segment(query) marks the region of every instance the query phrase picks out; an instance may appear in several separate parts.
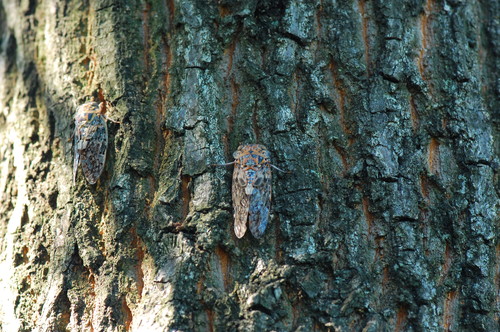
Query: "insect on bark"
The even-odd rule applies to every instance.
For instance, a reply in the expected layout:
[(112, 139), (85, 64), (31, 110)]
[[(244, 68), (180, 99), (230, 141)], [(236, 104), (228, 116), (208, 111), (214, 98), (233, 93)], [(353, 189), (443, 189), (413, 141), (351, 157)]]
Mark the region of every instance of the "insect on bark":
[(95, 184), (104, 169), (108, 139), (108, 135), (106, 121), (108, 119), (105, 114), (105, 103), (89, 102), (78, 106), (75, 117), (75, 128), (74, 137), (75, 151), (73, 177), (73, 182), (75, 184), (78, 166), (81, 165), (84, 176), (90, 184)]
[(237, 150), (233, 155), (235, 161), (225, 165), (234, 165), (232, 188), (232, 196), (234, 212), (234, 232), (238, 238), (242, 238), (246, 232), (247, 228), (247, 219), (252, 235), (256, 238), (260, 238), (264, 233), (269, 221), (271, 200), (271, 182), (272, 178), (271, 167), (283, 172), (282, 170), (271, 164), (270, 153), (265, 146), (256, 144), (240, 145)]

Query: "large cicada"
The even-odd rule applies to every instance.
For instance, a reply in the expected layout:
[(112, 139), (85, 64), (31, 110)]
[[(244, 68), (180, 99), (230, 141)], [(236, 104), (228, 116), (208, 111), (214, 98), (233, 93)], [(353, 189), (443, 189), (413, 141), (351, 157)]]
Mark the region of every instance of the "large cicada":
[(78, 168), (80, 164), (85, 177), (90, 184), (94, 184), (100, 176), (104, 168), (108, 139), (108, 134), (106, 122), (108, 119), (105, 114), (105, 103), (89, 102), (78, 106), (75, 117), (75, 129), (74, 136), (75, 154), (74, 159), (73, 182), (75, 182)]
[(242, 238), (247, 230), (247, 220), (251, 232), (254, 237), (259, 238), (263, 235), (268, 224), (270, 216), (272, 177), (271, 167), (281, 171), (283, 171), (271, 164), (270, 153), (265, 146), (257, 144), (250, 144), (248, 145), (240, 145), (237, 150), (233, 155), (235, 161), (229, 164), (234, 164), (232, 191), (232, 196), (234, 212), (234, 232), (238, 238)]

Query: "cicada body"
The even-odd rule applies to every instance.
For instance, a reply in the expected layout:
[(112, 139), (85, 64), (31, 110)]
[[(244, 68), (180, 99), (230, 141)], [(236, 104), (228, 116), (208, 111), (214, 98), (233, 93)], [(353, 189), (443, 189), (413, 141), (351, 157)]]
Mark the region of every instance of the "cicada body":
[(271, 169), (270, 153), (265, 146), (255, 144), (241, 145), (233, 155), (234, 159), (234, 167), (232, 189), (232, 196), (234, 211), (234, 230), (237, 237), (239, 238), (243, 237), (247, 229), (247, 219), (248, 221), (250, 230), (254, 237), (258, 238), (262, 237), (268, 223), (270, 215), (271, 195), (271, 180), (272, 176)]
[(79, 165), (81, 165), (84, 176), (90, 184), (95, 184), (104, 169), (108, 139), (106, 120), (103, 109), (103, 103), (99, 104), (95, 102), (89, 102), (78, 106), (75, 117), (75, 131), (74, 138), (75, 148), (74, 167), (73, 182), (76, 181), (77, 170)]

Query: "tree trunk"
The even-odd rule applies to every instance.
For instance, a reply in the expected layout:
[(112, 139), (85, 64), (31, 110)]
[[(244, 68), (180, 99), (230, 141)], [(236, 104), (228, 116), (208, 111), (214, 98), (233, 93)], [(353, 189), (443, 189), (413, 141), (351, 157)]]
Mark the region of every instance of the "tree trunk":
[[(4, 331), (393, 331), (498, 331), (500, 304), (499, 186), (498, 178), (500, 143), (500, 5), (498, 1), (422, 0), (403, 1), (263, 0), (66, 1), (3, 1), (0, 5), (0, 325)], [(231, 197), (231, 168), (209, 166), (229, 162), (240, 143), (262, 143), (271, 151), (272, 163), (291, 173), (273, 172), (272, 220), (260, 241), (249, 234), (238, 240), (234, 234)], [(121, 123), (108, 123), (109, 140), (105, 168), (96, 185), (89, 185), (79, 169), (76, 184), (72, 184), (74, 114), (76, 106), (93, 98), (113, 104), (107, 115)]]

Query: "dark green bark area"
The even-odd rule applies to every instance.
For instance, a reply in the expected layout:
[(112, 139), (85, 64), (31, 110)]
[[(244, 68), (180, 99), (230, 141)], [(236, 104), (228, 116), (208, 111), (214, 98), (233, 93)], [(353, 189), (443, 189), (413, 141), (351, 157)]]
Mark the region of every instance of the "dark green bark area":
[[(47, 328), (85, 330), (91, 322), (94, 330), (150, 329), (209, 330), (411, 330), (495, 330), (498, 326), (498, 251), (498, 197), (492, 184), (495, 175), (493, 145), (498, 146), (497, 29), (494, 12), (497, 5), (442, 1), (406, 1), (401, 6), (381, 1), (242, 1), (210, 2), (193, 0), (137, 2), (119, 1), (58, 3), (19, 8), (2, 24), (3, 85), (14, 87), (16, 82), (24, 82), (20, 93), (11, 87), (2, 99), (11, 101), (15, 95), (29, 106), (11, 105), (29, 131), (23, 133), (29, 197), (14, 248), (18, 300), (13, 304), (25, 331), (37, 324)], [(238, 241), (233, 234), (230, 186), (232, 168), (211, 168), (208, 164), (228, 162), (239, 143), (263, 143), (271, 150), (273, 163), (292, 174), (273, 173), (273, 218), (263, 239), (257, 240), (248, 235)], [(68, 143), (75, 106), (100, 90), (114, 106), (108, 115), (122, 123), (108, 125), (110, 136), (106, 170), (96, 187), (88, 185), (80, 174), (70, 192), (72, 145)], [(10, 202), (16, 195), (15, 182), (10, 177), (1, 193)], [(4, 239), (13, 206), (0, 211)], [(0, 159), (12, 158), (14, 147), (1, 145)], [(30, 17), (16, 28), (15, 17)], [(7, 174), (13, 174), (14, 164), (8, 163)]]
[[(440, 136), (440, 149), (442, 164), (446, 166), (436, 182), (445, 188), (450, 185), (457, 189), (451, 193), (450, 200), (453, 226), (451, 233), (451, 242), (457, 253), (464, 259), (457, 284), (462, 284), (462, 294), (466, 299), (460, 309), (464, 318), (463, 325), (468, 328), (483, 326), (486, 330), (494, 328), (495, 320), (490, 320), (494, 315), (485, 318), (483, 308), (494, 301), (494, 274), (487, 276), (481, 272), (489, 266), (495, 266), (495, 234), (498, 234), (497, 197), (492, 186), (493, 172), (491, 167), (493, 159), (491, 144), (484, 144), (491, 141), (491, 129), (479, 90), (479, 83), (483, 76), (473, 75), (481, 72), (480, 67), (484, 65), (478, 59), (478, 44), (469, 41), (467, 37), (474, 31), (475, 36), (480, 35), (480, 27), (477, 21), (471, 22), (465, 17), (474, 17), (473, 6), (467, 5), (449, 8), (449, 14), (440, 16), (434, 24), (442, 29), (435, 29), (434, 37), (436, 43), (443, 46), (436, 50), (434, 56), (443, 58), (442, 66), (433, 69), (435, 80), (442, 89), (436, 89), (438, 108), (442, 118), (448, 121)], [(486, 290), (473, 295), (479, 288)], [(468, 45), (458, 50), (456, 45)], [(482, 208), (476, 208), (480, 200)], [(466, 32), (458, 34), (459, 29)], [(447, 171), (452, 174), (446, 176)]]
[[(494, 143), (494, 150), (496, 156), (500, 155), (500, 146), (498, 138), (500, 135), (500, 99), (497, 97), (500, 90), (500, 86), (497, 79), (500, 66), (500, 37), (500, 33), (498, 28), (500, 24), (497, 20), (492, 19), (496, 13), (500, 12), (500, 4), (494, 3), (481, 2), (481, 15), (487, 19), (481, 26), (481, 30), (480, 39), (477, 46), (484, 51), (481, 56), (482, 65), (481, 72), (483, 79), (481, 86), (482, 95), (485, 106), (491, 116), (493, 134), (495, 138)], [(495, 174), (495, 183), (498, 195), (500, 186), (498, 174), (498, 168)]]

